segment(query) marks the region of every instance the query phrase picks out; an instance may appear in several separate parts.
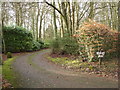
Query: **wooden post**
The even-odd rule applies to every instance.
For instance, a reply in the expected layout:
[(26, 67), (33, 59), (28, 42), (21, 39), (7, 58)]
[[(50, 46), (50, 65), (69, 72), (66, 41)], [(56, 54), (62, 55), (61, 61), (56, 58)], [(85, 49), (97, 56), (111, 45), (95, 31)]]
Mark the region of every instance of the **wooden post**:
[(99, 58), (99, 66), (101, 69), (101, 58)]

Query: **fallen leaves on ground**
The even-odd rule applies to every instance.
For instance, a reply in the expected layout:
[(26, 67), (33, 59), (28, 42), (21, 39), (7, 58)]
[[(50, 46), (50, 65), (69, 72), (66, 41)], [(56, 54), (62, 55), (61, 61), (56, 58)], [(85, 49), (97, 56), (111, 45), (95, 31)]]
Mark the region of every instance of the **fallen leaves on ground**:
[(3, 90), (5, 88), (13, 88), (13, 87), (7, 80), (3, 79), (2, 80), (2, 86)]

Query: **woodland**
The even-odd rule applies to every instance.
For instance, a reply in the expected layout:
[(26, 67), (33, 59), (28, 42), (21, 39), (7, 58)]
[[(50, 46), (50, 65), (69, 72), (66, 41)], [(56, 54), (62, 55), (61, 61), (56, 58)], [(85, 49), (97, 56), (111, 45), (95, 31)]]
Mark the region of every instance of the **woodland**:
[[(10, 58), (14, 58), (14, 54), (19, 53), (31, 53), (38, 52), (44, 50), (50, 49), (51, 50), (50, 54), (45, 57), (51, 61), (56, 64), (56, 63), (68, 68), (68, 69), (72, 69), (81, 71), (90, 73), (101, 74), (104, 76), (112, 76), (115, 78), (119, 77), (118, 76), (118, 65), (117, 67), (118, 62), (119, 48), (118, 50), (119, 44), (118, 37), (120, 33), (118, 32), (119, 30), (119, 23), (120, 19), (118, 14), (119, 6), (118, 2), (71, 2), (67, 1), (63, 2), (58, 0), (59, 1), (54, 1), (34, 2), (3, 2), (2, 1), (0, 13), (1, 11), (1, 21), (2, 25), (1, 29), (1, 44), (2, 42), (1, 49), (1, 64), (4, 67), (4, 62), (8, 60)], [(101, 58), (100, 59), (96, 53), (101, 51), (105, 53), (105, 55)], [(1, 85), (4, 87), (2, 88), (9, 87), (9, 84), (7, 85)], [(6, 72), (2, 74), (4, 76), (9, 73)], [(9, 81), (9, 78), (4, 77)], [(5, 70), (4, 68), (2, 69)]]

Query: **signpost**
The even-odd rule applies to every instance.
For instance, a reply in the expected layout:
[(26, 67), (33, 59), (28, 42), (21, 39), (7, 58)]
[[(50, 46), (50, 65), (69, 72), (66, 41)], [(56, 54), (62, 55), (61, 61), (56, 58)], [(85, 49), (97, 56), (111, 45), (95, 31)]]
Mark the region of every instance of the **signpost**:
[(99, 61), (99, 65), (101, 65), (102, 59), (104, 57), (105, 53), (106, 52), (103, 52), (102, 50), (95, 53), (98, 55)]

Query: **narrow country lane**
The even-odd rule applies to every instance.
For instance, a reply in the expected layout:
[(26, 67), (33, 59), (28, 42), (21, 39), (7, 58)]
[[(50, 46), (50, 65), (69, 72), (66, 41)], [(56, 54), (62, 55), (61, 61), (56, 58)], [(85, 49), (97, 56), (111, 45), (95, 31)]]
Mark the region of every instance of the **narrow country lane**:
[(17, 58), (13, 64), (13, 67), (15, 71), (16, 72), (21, 76), (17, 79), (19, 83), (17, 88), (117, 88), (118, 86), (118, 82), (113, 80), (108, 80), (107, 78), (92, 76), (94, 75), (89, 75), (81, 73), (70, 71), (67, 70), (52, 63), (48, 60), (45, 57), (46, 54), (50, 53), (50, 50), (49, 49), (41, 51), (40, 51), (21, 56)]

